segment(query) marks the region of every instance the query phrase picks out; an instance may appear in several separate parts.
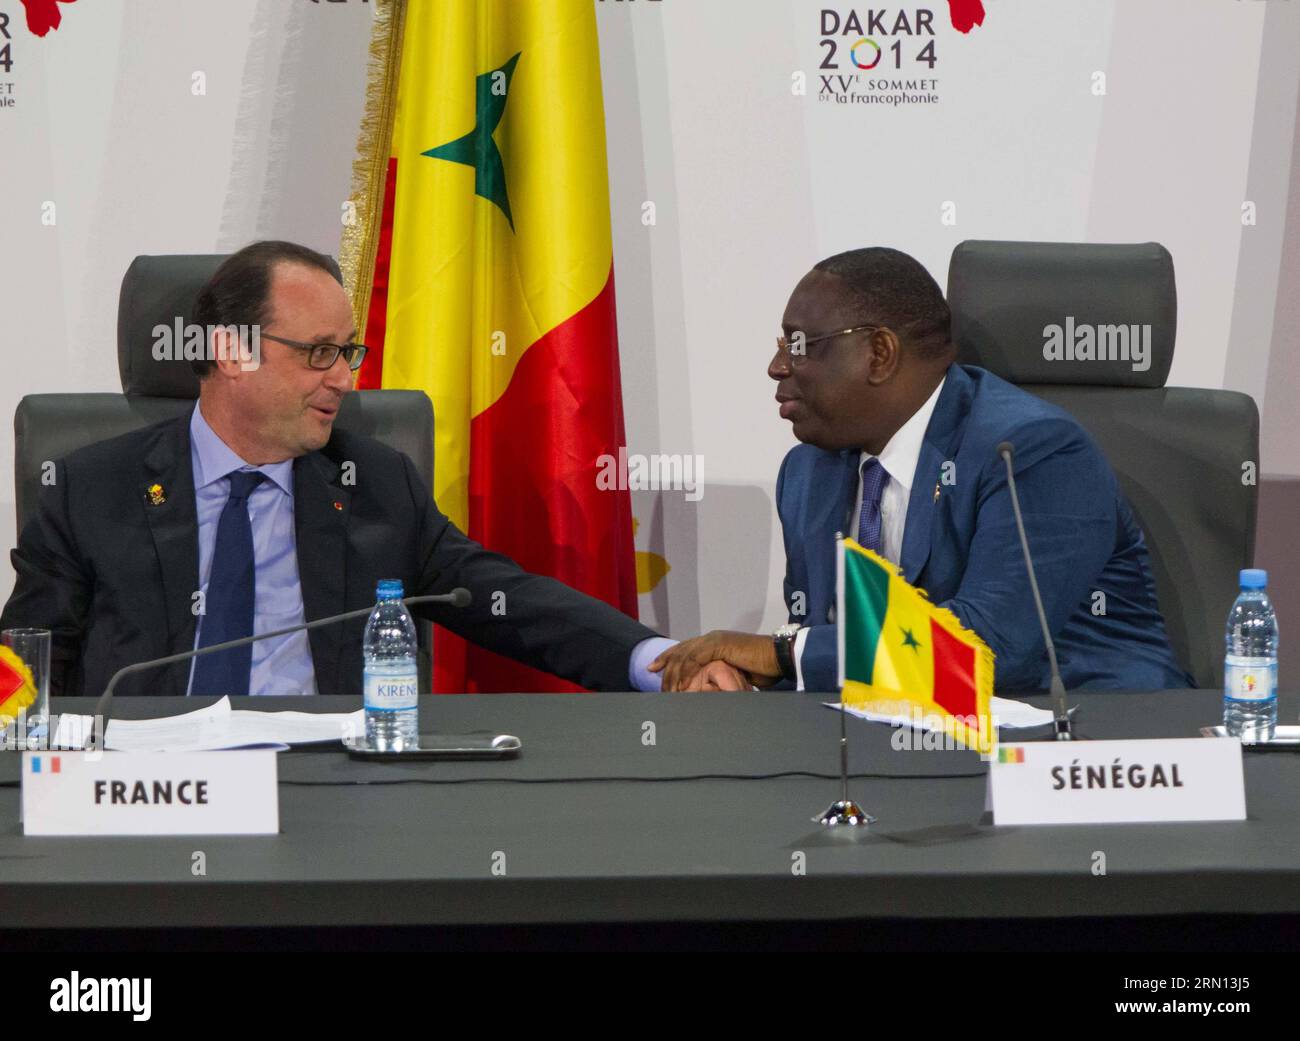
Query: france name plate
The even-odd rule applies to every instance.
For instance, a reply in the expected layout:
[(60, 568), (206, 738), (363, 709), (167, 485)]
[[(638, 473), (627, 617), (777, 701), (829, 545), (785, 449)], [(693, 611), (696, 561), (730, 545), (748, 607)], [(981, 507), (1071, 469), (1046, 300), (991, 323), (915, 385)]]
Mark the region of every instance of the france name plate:
[(998, 745), (990, 765), (991, 802), (995, 825), (1010, 825), (1239, 820), (1246, 818), (1241, 745), (1236, 738), (1051, 742)]
[(133, 752), (25, 752), (22, 767), (22, 813), (24, 834), (31, 836), (222, 835), (277, 834), (279, 829), (276, 751), (272, 750), (137, 753)]

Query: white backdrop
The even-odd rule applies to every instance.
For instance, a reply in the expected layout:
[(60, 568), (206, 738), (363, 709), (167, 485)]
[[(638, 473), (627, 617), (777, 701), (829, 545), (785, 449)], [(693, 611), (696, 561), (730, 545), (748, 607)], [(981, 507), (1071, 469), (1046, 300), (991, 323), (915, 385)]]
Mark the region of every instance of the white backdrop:
[[(950, 249), (964, 238), (1163, 242), (1174, 254), (1179, 286), (1179, 339), (1171, 383), (1247, 390), (1264, 409), (1264, 474), (1298, 477), (1300, 371), (1289, 350), (1300, 330), (1294, 287), (1279, 293), (1282, 272), (1297, 272), (1296, 94), (1300, 79), (1300, 4), (1239, 0), (985, 0), (985, 23), (963, 36), (950, 25), (944, 1), (875, 11), (932, 12), (933, 38), (855, 31), (834, 38), (839, 69), (823, 70), (822, 9), (846, 21), (850, 7), (820, 0), (599, 0), (622, 360), (630, 451), (703, 455), (707, 484), (698, 503), (681, 492), (634, 492), (638, 550), (661, 555), (671, 570), (642, 601), (643, 618), (679, 637), (717, 626), (756, 630), (779, 622), (782, 552), (772, 501), (776, 468), (793, 438), (777, 414), (765, 370), (787, 293), (817, 259), (850, 247), (884, 243), (913, 253), (944, 285)], [(107, 0), (61, 5), (62, 25), (42, 39), (25, 31), (18, 0), (0, 0), (10, 19), (12, 69), (0, 73), (15, 103), (0, 109), (0, 297), (5, 365), (0, 383), (0, 547), (14, 545), (10, 415), (23, 393), (116, 390), (115, 319), (120, 276), (136, 253), (229, 251), (257, 237), (286, 237), (336, 252), (361, 102), (370, 7), (364, 0)], [(857, 74), (847, 51), (862, 34), (882, 45), (885, 64), (858, 80), (933, 80), (934, 104), (869, 105), (821, 99), (822, 77)], [(9, 595), (13, 572), (1, 560), (0, 599)], [(932, 38), (934, 69), (914, 60)], [(55, 202), (56, 224), (42, 224), (43, 203)], [(897, 40), (903, 68), (885, 72)], [(1245, 201), (1257, 210), (1256, 224), (1242, 225)]]

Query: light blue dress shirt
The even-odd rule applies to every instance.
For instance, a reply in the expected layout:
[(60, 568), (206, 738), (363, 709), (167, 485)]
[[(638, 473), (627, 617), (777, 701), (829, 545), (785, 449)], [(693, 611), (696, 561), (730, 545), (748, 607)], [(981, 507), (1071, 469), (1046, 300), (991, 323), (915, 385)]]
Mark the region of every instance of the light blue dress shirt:
[[(254, 546), (255, 570), (254, 633), (266, 632), (306, 622), (299, 575), (294, 518), (293, 460), (254, 468), (233, 452), (209, 426), (196, 403), (191, 422), (191, 458), (194, 477), (198, 525), (200, 589), (207, 595), (219, 519), (230, 495), (230, 472), (258, 470), (267, 477), (249, 496), (248, 507)], [(249, 692), (253, 695), (288, 695), (317, 694), (317, 689), (307, 632), (300, 632), (253, 644)], [(196, 649), (203, 621), (200, 616), (195, 645)]]
[(661, 692), (661, 674), (649, 672), (648, 667), (657, 656), (680, 641), (662, 637), (652, 637), (642, 641), (634, 647), (629, 664), (629, 679), (632, 690)]

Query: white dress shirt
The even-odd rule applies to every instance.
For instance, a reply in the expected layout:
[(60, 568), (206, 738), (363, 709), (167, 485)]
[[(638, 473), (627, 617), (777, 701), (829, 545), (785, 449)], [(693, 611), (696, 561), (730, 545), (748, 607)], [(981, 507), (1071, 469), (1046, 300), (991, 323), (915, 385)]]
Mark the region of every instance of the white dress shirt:
[[(944, 377), (926, 401), (891, 438), (877, 458), (888, 477), (881, 495), (881, 555), (896, 564), (900, 562), (909, 500), (926, 430), (947, 377)], [(856, 539), (863, 498), (862, 464), (874, 457), (864, 450), (860, 455), (856, 495), (850, 523), (853, 530), (845, 533)], [(805, 689), (800, 661), (809, 630), (803, 628), (796, 636), (794, 655), (798, 690)]]

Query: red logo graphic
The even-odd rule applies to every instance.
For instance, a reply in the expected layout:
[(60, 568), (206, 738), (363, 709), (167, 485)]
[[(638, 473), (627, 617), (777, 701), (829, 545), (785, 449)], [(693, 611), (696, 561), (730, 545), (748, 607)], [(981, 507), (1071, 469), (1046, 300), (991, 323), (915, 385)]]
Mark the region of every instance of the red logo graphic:
[(952, 24), (958, 31), (964, 34), (969, 32), (972, 28), (983, 25), (985, 14), (982, 0), (948, 0)]
[(52, 29), (57, 29), (61, 22), (61, 13), (57, 4), (75, 2), (75, 0), (21, 0), (26, 10), (26, 18), (28, 29), (38, 37), (43, 37)]

